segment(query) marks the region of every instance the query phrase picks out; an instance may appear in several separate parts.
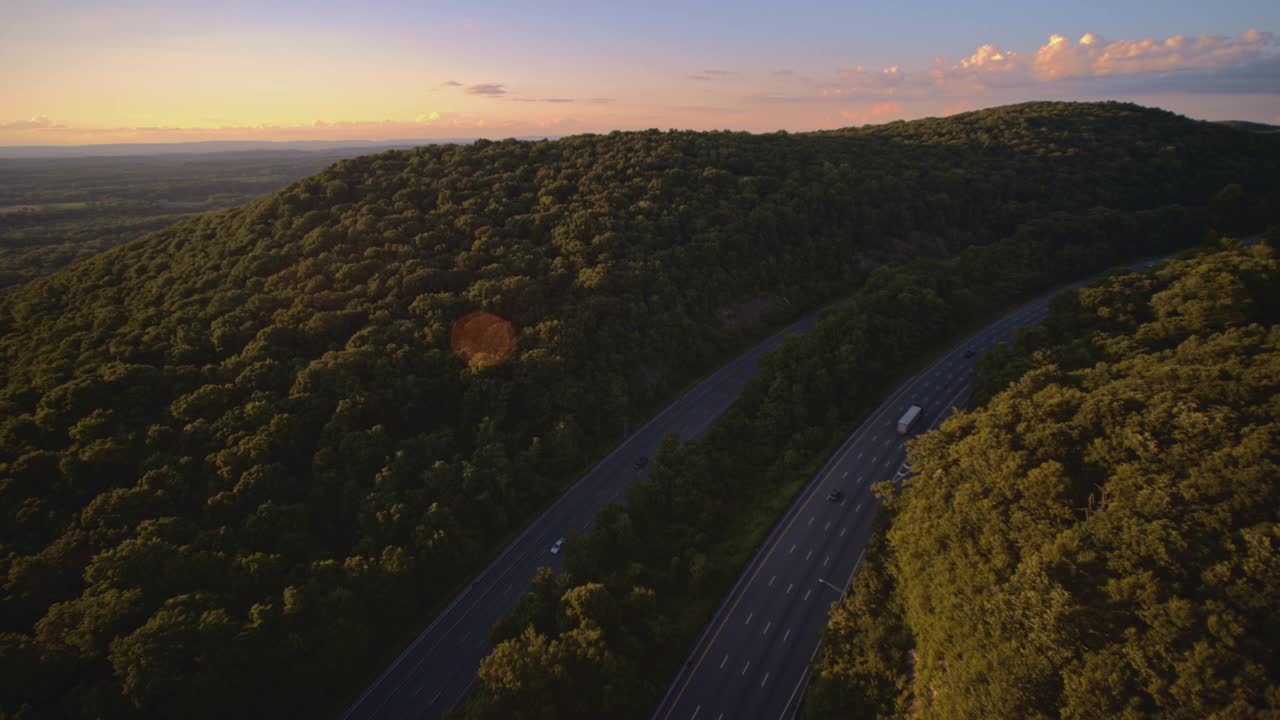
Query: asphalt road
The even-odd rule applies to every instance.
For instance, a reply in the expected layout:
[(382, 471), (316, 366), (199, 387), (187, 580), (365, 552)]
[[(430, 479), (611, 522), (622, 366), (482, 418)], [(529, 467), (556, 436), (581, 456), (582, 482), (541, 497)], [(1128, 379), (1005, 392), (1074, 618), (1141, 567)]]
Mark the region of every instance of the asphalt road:
[(781, 330), (696, 385), (634, 433), (578, 481), (501, 552), (339, 717), (346, 719), (437, 718), (467, 694), (480, 662), (492, 648), (486, 639), (492, 625), (511, 611), (519, 597), (528, 590), (537, 567), (545, 565), (559, 571), (564, 556), (550, 553), (551, 544), (570, 532), (587, 530), (599, 506), (618, 499), (637, 475), (634, 464), (638, 457), (654, 455), (664, 434), (676, 431), (683, 439), (703, 434), (738, 397), (746, 383), (759, 372), (760, 360), (788, 335), (809, 331), (816, 319), (811, 315)]
[[(653, 715), (660, 720), (778, 719), (793, 716), (799, 704), (810, 662), (817, 649), (832, 603), (840, 601), (862, 557), (877, 504), (869, 489), (872, 484), (904, 475), (905, 438), (897, 433), (897, 421), (911, 404), (924, 408), (908, 437), (937, 425), (956, 407), (968, 401), (973, 358), (964, 358), (965, 350), (985, 351), (1001, 341), (1010, 342), (1014, 328), (1040, 324), (1047, 312), (1047, 297), (1020, 307), (966, 340), (915, 377), (903, 382), (841, 446), (775, 527), (707, 627)], [(845, 493), (842, 501), (832, 502), (826, 498), (832, 489)]]

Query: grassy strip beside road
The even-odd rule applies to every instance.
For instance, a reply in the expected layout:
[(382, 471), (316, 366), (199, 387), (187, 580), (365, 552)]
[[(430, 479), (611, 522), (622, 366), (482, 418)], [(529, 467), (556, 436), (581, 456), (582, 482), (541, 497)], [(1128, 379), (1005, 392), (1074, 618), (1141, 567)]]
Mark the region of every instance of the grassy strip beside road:
[(539, 583), (492, 635), (498, 645), (480, 669), (480, 691), (458, 714), (469, 718), (537, 716), (536, 708), (556, 709), (561, 717), (645, 717), (703, 625), (784, 508), (836, 446), (918, 362), (943, 350), (970, 328), (1021, 300), (1128, 258), (1155, 254), (1196, 241), (1208, 226), (1201, 214), (1176, 207), (1132, 213), (1103, 210), (1054, 216), (1022, 228), (1008, 239), (987, 246), (970, 248), (948, 261), (922, 261), (874, 271), (849, 301), (822, 319), (811, 333), (790, 340), (765, 360), (763, 373), (705, 437), (682, 446), (671, 436), (651, 464), (650, 481), (633, 486), (625, 504), (602, 507), (592, 532), (569, 546), (565, 576)]

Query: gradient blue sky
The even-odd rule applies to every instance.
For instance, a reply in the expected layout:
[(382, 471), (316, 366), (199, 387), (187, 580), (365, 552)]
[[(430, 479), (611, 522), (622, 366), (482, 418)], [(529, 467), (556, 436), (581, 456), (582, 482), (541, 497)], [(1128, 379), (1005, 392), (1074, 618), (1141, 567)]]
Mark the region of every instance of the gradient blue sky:
[(1129, 99), (1199, 117), (1280, 122), (1280, 45), (1270, 32), (1280, 27), (1280, 2), (1259, 0), (1030, 3), (988, 1), (792, 2), (292, 2), (130, 2), (5, 0), (0, 12), (0, 145), (210, 139), (372, 139), (524, 135), (655, 127), (803, 130), (940, 114), (1028, 99)]

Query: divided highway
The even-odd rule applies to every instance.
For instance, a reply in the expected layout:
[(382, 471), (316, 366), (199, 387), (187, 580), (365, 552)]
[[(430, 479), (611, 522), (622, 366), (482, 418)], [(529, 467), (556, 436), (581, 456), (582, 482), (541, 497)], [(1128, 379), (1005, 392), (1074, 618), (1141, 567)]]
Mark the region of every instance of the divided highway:
[(758, 373), (761, 359), (788, 336), (809, 330), (816, 321), (812, 314), (779, 331), (703, 380), (631, 435), (527, 527), (437, 617), (341, 715), (343, 719), (437, 718), (466, 695), (481, 660), (492, 649), (486, 638), (492, 625), (511, 611), (519, 597), (527, 591), (537, 567), (544, 565), (560, 570), (563, 556), (549, 552), (554, 541), (570, 532), (587, 530), (601, 504), (618, 499), (637, 474), (634, 464), (639, 457), (654, 455), (664, 434), (676, 431), (683, 439), (702, 435), (737, 398), (748, 381)]
[[(911, 434), (933, 427), (969, 397), (973, 351), (981, 352), (1010, 339), (1015, 328), (1040, 324), (1047, 313), (1048, 296), (1019, 308), (966, 340), (918, 375), (901, 384), (846, 441), (810, 483), (767, 538), (713, 618), (655, 712), (656, 720), (745, 720), (753, 718), (784, 719), (796, 714), (811, 659), (817, 650), (831, 603), (841, 601), (862, 557), (877, 502), (868, 489), (872, 484), (905, 475), (905, 438), (897, 433), (897, 420), (911, 404), (924, 409)], [(828, 499), (834, 489), (844, 494), (838, 502)]]

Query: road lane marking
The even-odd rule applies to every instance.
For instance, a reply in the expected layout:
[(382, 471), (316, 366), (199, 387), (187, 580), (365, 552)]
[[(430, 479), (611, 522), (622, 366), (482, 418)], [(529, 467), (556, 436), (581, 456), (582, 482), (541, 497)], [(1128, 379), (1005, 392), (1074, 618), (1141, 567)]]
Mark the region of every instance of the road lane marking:
[(429, 702), (427, 706), (433, 705), (436, 700), (440, 697), (442, 691), (438, 691), (432, 698)]
[(693, 714), (691, 715), (690, 720), (696, 720), (696, 718), (700, 710), (701, 706), (702, 705), (698, 705)]
[(789, 638), (790, 630), (788, 627), (781, 642), (787, 642), (785, 641)]
[(750, 665), (750, 661), (747, 661), (743, 668), (741, 672), (741, 675), (745, 675), (746, 672)]
[(823, 566), (825, 567), (826, 566), (830, 564), (830, 557), (831, 556), (827, 555), (824, 560)]
[(762, 632), (762, 634), (767, 634), (768, 631), (771, 627), (771, 622), (772, 621), (768, 622), (765, 628)]
[(859, 511), (862, 503), (858, 503), (858, 504), (855, 508), (855, 513)]
[(753, 613), (749, 613), (749, 614), (744, 624), (745, 624), (749, 625), (753, 617)]
[(793, 583), (788, 585), (787, 589), (785, 594), (789, 595), (794, 586), (794, 584)]
[(829, 520), (825, 525), (824, 528), (824, 532), (829, 530), (831, 523)]
[(874, 464), (878, 461), (878, 457), (880, 456), (876, 455), (878, 456), (873, 456), (872, 461), (873, 465)]
[(848, 474), (849, 476), (849, 471), (845, 471), (842, 476), (842, 479), (847, 478)]
[(806, 591), (805, 595), (803, 599), (806, 602), (812, 592), (811, 588), (810, 590)]
[(795, 547), (796, 549), (796, 544), (793, 544), (790, 549), (789, 552), (789, 554), (794, 553)]
[(864, 481), (865, 477), (865, 475), (860, 475), (858, 478), (857, 482), (860, 484)]
[(729, 658), (729, 654), (726, 654), (723, 659), (721, 664), (719, 665), (720, 669), (723, 669)]
[(420, 682), (415, 690), (413, 696), (416, 698), (422, 691), (425, 687), (425, 680)]
[(772, 576), (768, 584), (768, 587), (772, 587), (773, 584), (776, 579), (776, 575)]
[(811, 517), (808, 524), (811, 527), (815, 519), (812, 515)]
[(840, 531), (839, 536), (842, 537), (844, 536), (847, 528), (843, 527), (842, 527)]
[(806, 555), (806, 560), (809, 560), (813, 552), (811, 548)]
[(860, 452), (857, 457), (858, 460), (862, 460), (860, 459), (862, 458), (864, 453)]
[(765, 687), (764, 686), (767, 681), (769, 676), (769, 672), (766, 672), (763, 679), (762, 678), (761, 687)]

